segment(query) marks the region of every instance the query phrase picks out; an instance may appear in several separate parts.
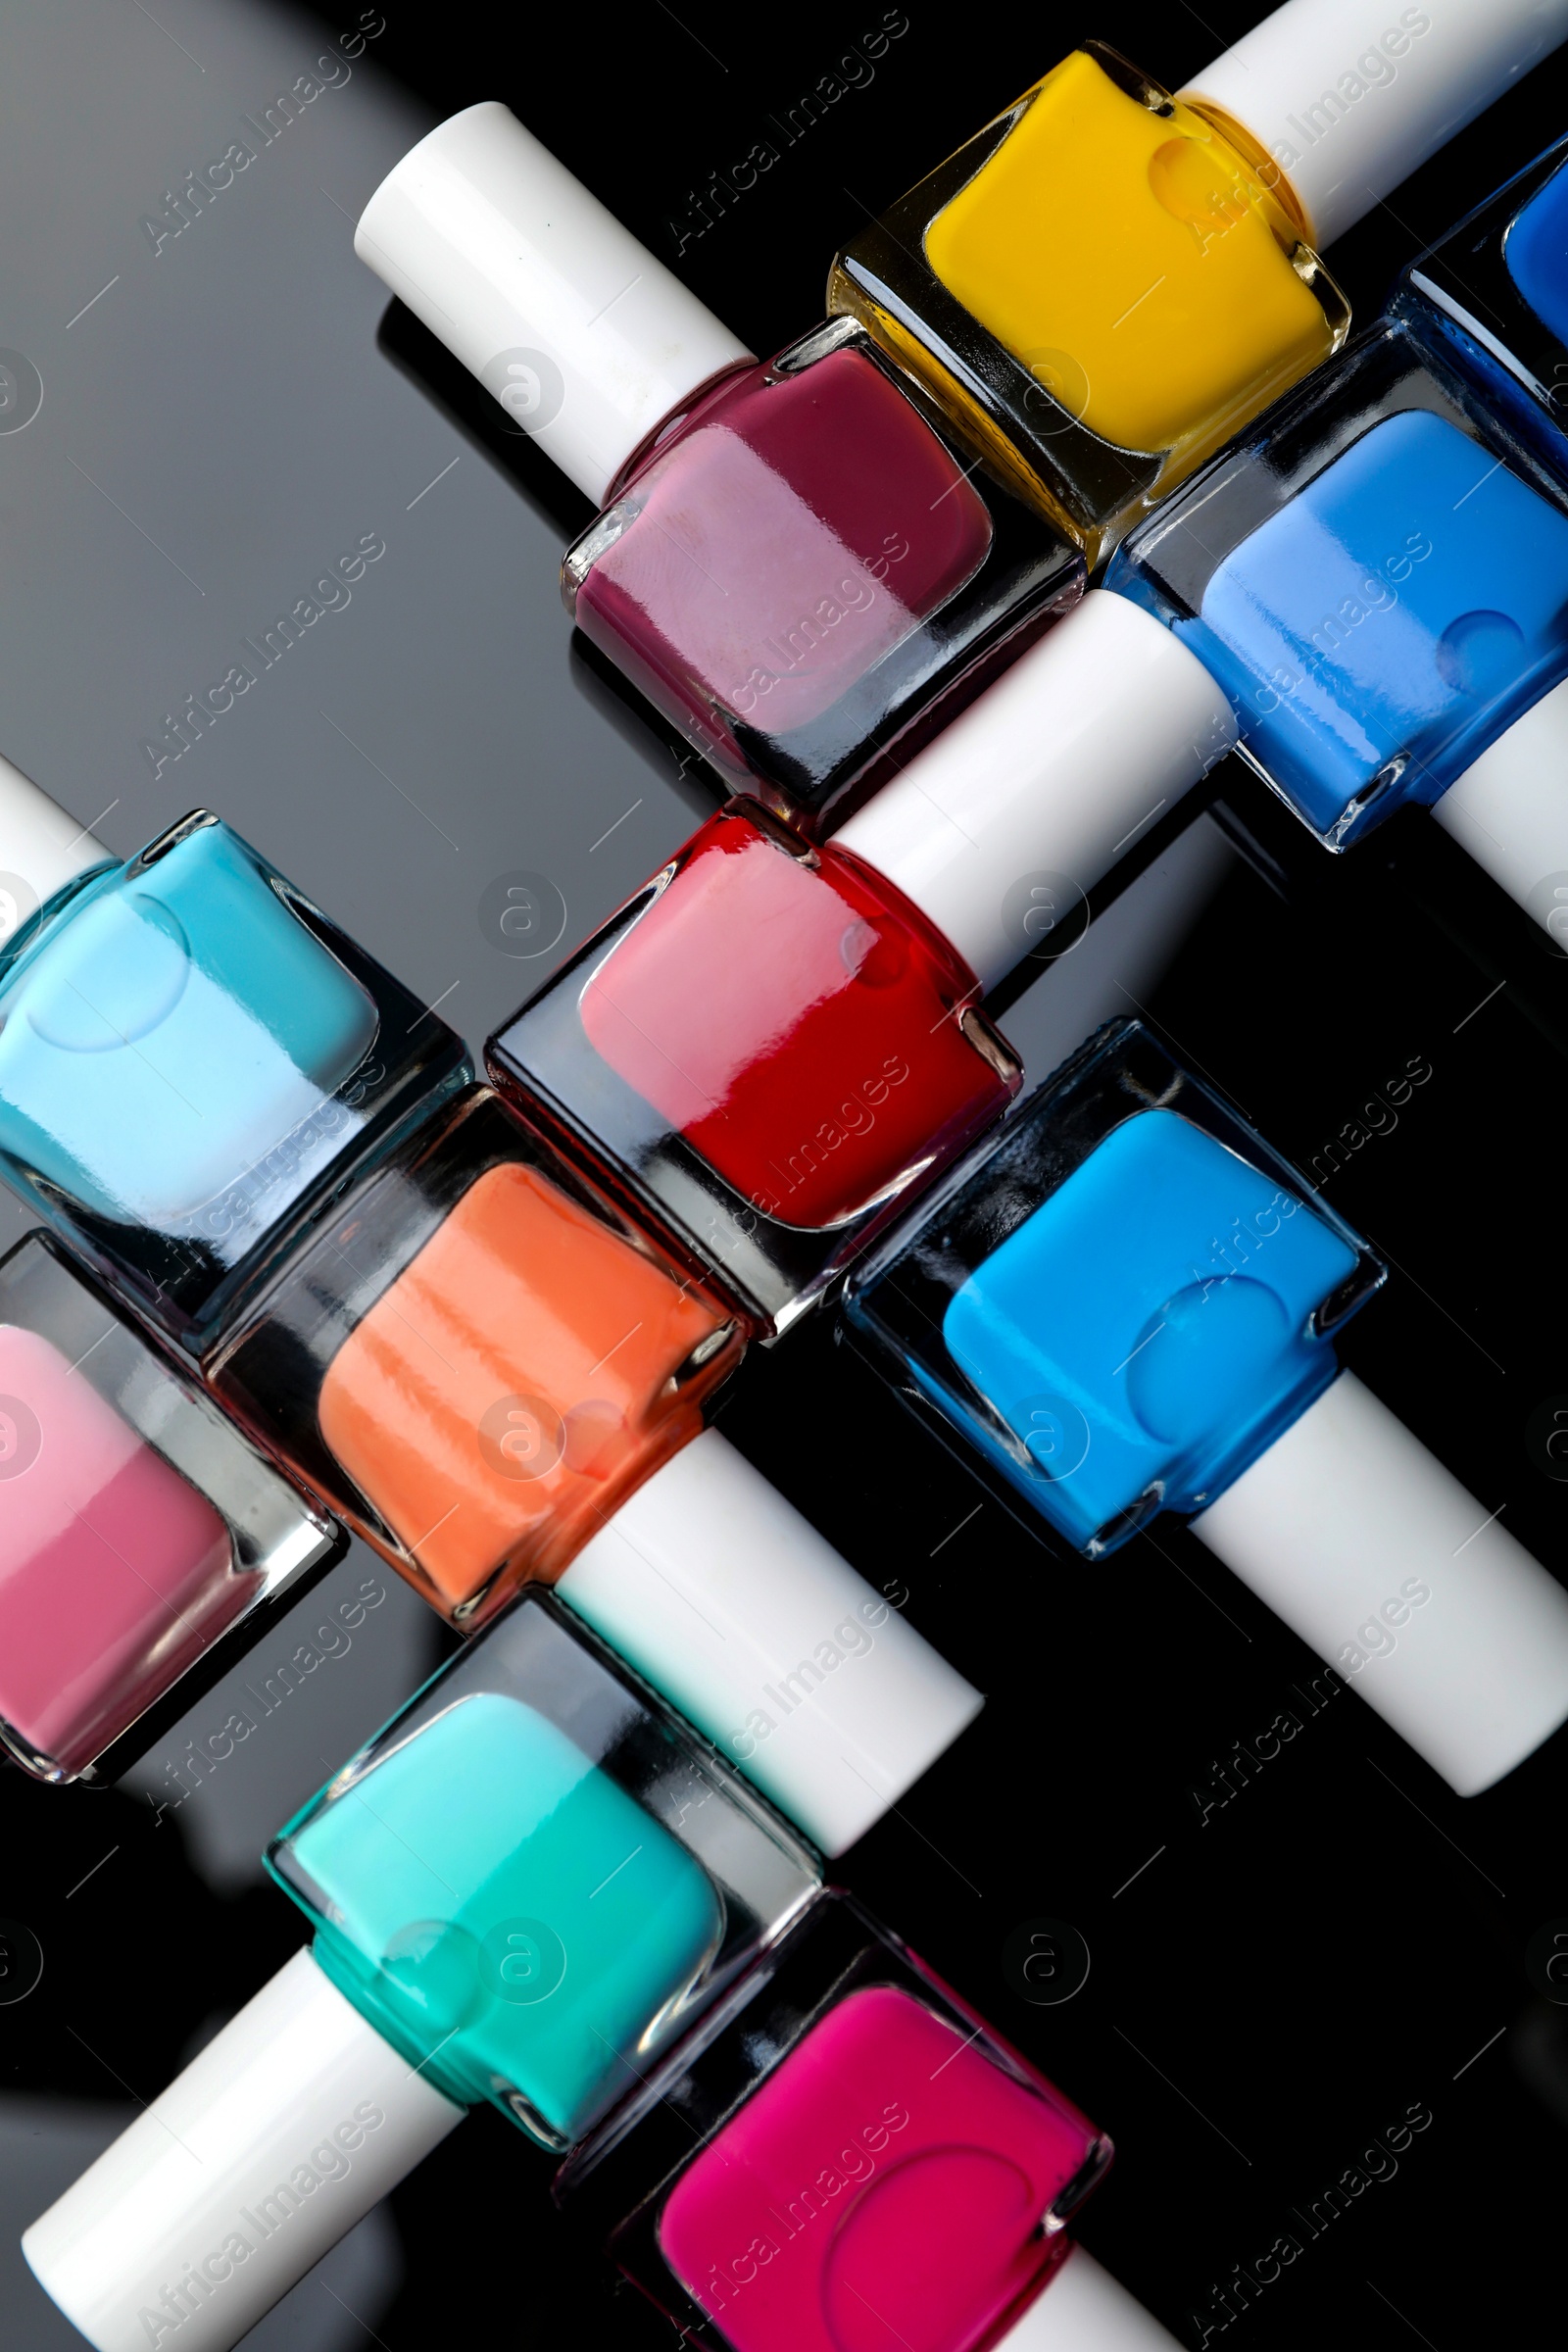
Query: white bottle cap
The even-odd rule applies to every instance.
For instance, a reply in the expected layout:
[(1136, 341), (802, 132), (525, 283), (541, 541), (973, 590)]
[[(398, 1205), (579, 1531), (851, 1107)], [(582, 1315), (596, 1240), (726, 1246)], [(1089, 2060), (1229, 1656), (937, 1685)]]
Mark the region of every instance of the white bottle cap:
[(466, 2111), (443, 2096), (370, 2027), (302, 1949), (24, 2235), (23, 2252), (46, 2291), (98, 2352), (225, 2352), (462, 2119)]
[(1124, 852), (1234, 745), (1236, 730), (1230, 704), (1202, 664), (1152, 615), (1118, 594), (1094, 589), (836, 833), (834, 845), (863, 858), (912, 899), (959, 952), (988, 991), (1037, 944), (1040, 902), (1030, 891), (1059, 883), (1086, 896)]
[(1080, 2246), (1076, 2245), (1023, 2317), (1002, 2339), (997, 2352), (1177, 2352), (1177, 2340)]
[(1568, 1594), (1352, 1374), (1347, 1372), (1192, 1525), (1215, 1553), (1462, 1795), (1476, 1794), (1506, 1775), (1568, 1718)]
[(355, 249), (597, 506), (628, 456), (702, 384), (752, 354), (498, 101), (471, 106), (437, 127), (406, 155), (372, 195), (356, 228)]
[(1432, 813), (1472, 858), (1564, 946), (1568, 948), (1568, 680), (1554, 687), (1505, 731), (1435, 803)]
[(1288, 0), (1183, 88), (1182, 100), (1219, 107), (1277, 161), (1305, 212), (1317, 250), (1334, 242), (1568, 34), (1568, 0)]
[(674, 1704), (829, 1856), (841, 1853), (884, 1814), (972, 1720), (983, 1702), (976, 1692), (716, 1431), (709, 1430), (650, 1478), (588, 1544), (557, 1585), (558, 1594)]
[(8, 760), (0, 757), (0, 948), (51, 896), (83, 872), (116, 859), (110, 852)]

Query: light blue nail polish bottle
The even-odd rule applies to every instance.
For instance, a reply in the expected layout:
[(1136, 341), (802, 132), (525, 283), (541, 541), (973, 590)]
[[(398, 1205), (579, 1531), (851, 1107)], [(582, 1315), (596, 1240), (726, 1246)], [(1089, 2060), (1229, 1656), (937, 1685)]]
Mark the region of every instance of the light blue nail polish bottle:
[(45, 900), (0, 951), (0, 1170), (19, 1193), (175, 1341), (199, 1354), (219, 1336), (227, 1309), (316, 1200), (332, 1190), (347, 1164), (389, 1145), (434, 1098), (444, 1098), (471, 1074), (463, 1043), (335, 927), (227, 826), (199, 810), (123, 864), (99, 863)]

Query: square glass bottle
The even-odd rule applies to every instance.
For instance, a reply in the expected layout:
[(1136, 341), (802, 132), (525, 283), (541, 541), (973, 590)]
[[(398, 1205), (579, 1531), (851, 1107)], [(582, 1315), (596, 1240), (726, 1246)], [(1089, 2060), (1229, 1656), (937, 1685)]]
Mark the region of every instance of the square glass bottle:
[(910, 1193), (1003, 1112), (1021, 1081), (1018, 1062), (979, 1008), (976, 976), (924, 914), (869, 863), (832, 846), (811, 847), (755, 803), (735, 801), (710, 821), (486, 1046), (489, 1074), (501, 1091), (589, 1166), (594, 1182), (669, 1239), (676, 1255), (705, 1264), (764, 1333), (778, 1334), (819, 1298)]
[(586, 494), (596, 514), (564, 562), (563, 599), (584, 636), (690, 740), (730, 789), (746, 789), (811, 831), (869, 790), (1080, 592), (1083, 564), (1011, 491), (974, 475), (939, 413), (852, 319), (829, 319), (763, 364), (502, 104), (472, 105), (424, 135), (372, 194), (355, 233), (359, 254), (502, 406), (509, 422)]
[(563, 2150), (583, 2139), (613, 2108), (629, 2120), (662, 2095), (669, 2052), (814, 1897), (821, 1876), (813, 1851), (662, 1702), (551, 1598), (531, 1593), (438, 1674), (293, 1820), (268, 1849), (271, 1874), (314, 1923), (316, 1962), (367, 2021), (459, 2107), (489, 2100), (547, 2147)]
[(1269, 401), (1336, 349), (1348, 331), (1348, 306), (1311, 248), (1309, 225), (1285, 174), (1251, 136), (1216, 109), (1171, 96), (1103, 43), (1080, 47), (840, 252), (829, 279), (829, 310), (853, 315), (936, 400), (990, 466), (1085, 550), (1093, 570), (1126, 528)]
[(1119, 1022), (1090, 1040), (991, 1149), (970, 1157), (915, 1227), (898, 1231), (854, 1278), (845, 1303), (848, 1334), (892, 1373), (903, 1396), (952, 1445), (977, 1458), (1005, 1500), (1023, 1496), (1074, 1549), (1094, 1558), (1111, 1551), (1163, 1508), (1195, 1514), (1231, 1486), (1336, 1379), (1333, 1335), (1385, 1278), (1378, 1259), (1294, 1170), (1137, 1022)]
[(498, 1610), (526, 1579), (554, 1579), (634, 1488), (702, 1430), (704, 1402), (739, 1362), (745, 1328), (680, 1262), (663, 1255), (602, 1194), (568, 1168), (487, 1089), (474, 1086), (369, 1171), (250, 1301), (205, 1368), (210, 1388), (225, 1406), (454, 1623), (470, 1629)]
[(1562, 434), (1568, 422), (1568, 139), (1560, 139), (1403, 270), (1389, 307), (1424, 345), (1473, 375), (1521, 434), (1562, 465)]
[(1237, 715), (1240, 753), (1330, 849), (1345, 849), (1404, 804), (1433, 804), (1520, 717), (1568, 675), (1568, 447), (1561, 474), (1550, 469), (1445, 351), (1423, 348), (1403, 319), (1383, 322), (1171, 499), (1119, 549), (1106, 582), (1171, 627), (1223, 687)]
[(601, 514), (565, 556), (562, 586), (568, 614), (730, 783), (814, 831), (870, 790), (895, 744), (904, 759), (1083, 590), (1083, 562), (1011, 494), (976, 470), (856, 319), (830, 319), (770, 361), (730, 373), (673, 417), (618, 472)]
[(171, 1339), (195, 1355), (210, 1345), (232, 1302), (355, 1161), (386, 1146), (436, 1098), (471, 1076), (463, 1042), (218, 818), (198, 809), (125, 862), (94, 865), (44, 903), (0, 953), (0, 1174)]
[(614, 2226), (610, 2247), (620, 2268), (694, 2340), (732, 2352), (867, 2352), (878, 2342), (962, 2347), (995, 2345), (1048, 2283), (1071, 2246), (1065, 2226), (1111, 2162), (1109, 2140), (851, 1897), (829, 1889), (757, 1977), (718, 2034), (684, 2068), (633, 2135), (567, 2161), (556, 2192)]
[(343, 1551), (342, 1536), (255, 1452), (207, 1396), (159, 1356), (45, 1234), (30, 1234), (0, 1262), (0, 1742), (28, 1773), (53, 1782), (113, 1778), (114, 1757), (149, 1738), (162, 1704), (198, 1663), (220, 1672), (236, 1644), (227, 1639), (270, 1603), (289, 1603)]

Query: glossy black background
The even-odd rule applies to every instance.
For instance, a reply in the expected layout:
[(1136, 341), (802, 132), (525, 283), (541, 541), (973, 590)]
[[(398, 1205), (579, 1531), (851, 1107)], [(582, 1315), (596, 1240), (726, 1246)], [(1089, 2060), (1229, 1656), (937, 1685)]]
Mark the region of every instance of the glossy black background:
[[(140, 219), (352, 24), (233, 0), (17, 0), (0, 40), (0, 341), (38, 368), (44, 406), (0, 447), (0, 745), (124, 853), (199, 802), (215, 807), (477, 1043), (546, 972), (485, 937), (479, 904), (496, 875), (544, 872), (565, 902), (564, 954), (711, 805), (702, 774), (573, 651), (556, 590), (560, 546), (587, 513), (353, 260), (351, 219), (411, 139), (459, 104), (500, 95), (761, 352), (812, 322), (833, 246), (1089, 30), (1175, 86), (1252, 19), (1248, 7), (958, 18), (910, 4), (905, 31), (736, 207), (676, 250), (696, 191), (882, 21), (877, 7), (742, 16), (698, 0), (580, 17), (534, 50), (525, 14), (401, 6), (341, 82), (156, 256)], [(1431, 2108), (1431, 2127), (1228, 2332), (1255, 2345), (1519, 2343), (1553, 2307), (1568, 2138), (1568, 2016), (1532, 1998), (1525, 1941), (1568, 1905), (1560, 1846), (1568, 1734), (1490, 1795), (1463, 1805), (1351, 1695), (1337, 1699), (1232, 1806), (1200, 1825), (1190, 1791), (1232, 1743), (1262, 1729), (1315, 1663), (1195, 1542), (1164, 1526), (1096, 1570), (1069, 1561), (999, 1511), (821, 1325), (749, 1364), (721, 1411), (724, 1430), (990, 1694), (985, 1716), (839, 1873), (1114, 2134), (1121, 2156), (1081, 2235), (1185, 2342), (1232, 2265), (1250, 2262), (1410, 2103)], [(1561, 1186), (1568, 969), (1429, 822), (1403, 818), (1347, 861), (1330, 860), (1233, 764), (1210, 780), (1218, 811), (1145, 845), (1140, 877), (1006, 1020), (1037, 1076), (1097, 1018), (1139, 1003), (1287, 1153), (1306, 1160), (1413, 1058), (1433, 1074), (1334, 1180), (1333, 1199), (1395, 1261), (1394, 1279), (1348, 1338), (1347, 1357), (1544, 1560), (1560, 1562), (1568, 1497), (1527, 1443), (1533, 1415), (1568, 1396)], [(177, 1810), (169, 1767), (227, 1711), (216, 1690), (114, 1792), (55, 1791), (0, 1775), (0, 1911), (42, 1944), (43, 1981), (0, 2015), (0, 2343), (32, 2352), (78, 2342), (20, 2264), (17, 2231), (299, 1940), (299, 1921), (259, 1871), (263, 1840), (437, 1660), (445, 1640), (424, 1607), (358, 1550), (256, 1652), (264, 1674), (367, 1577), (387, 1595), (359, 1633)], [(472, 2118), (256, 2332), (258, 2344), (409, 2351), (438, 2328), (477, 2340), (657, 2347), (668, 2326), (593, 2262), (547, 2201), (548, 2163), (489, 2112)], [(1334, 268), (1366, 317), (1397, 268), (1562, 127), (1568, 68), (1549, 61), (1333, 253)], [(353, 597), (156, 780), (140, 743), (364, 532), (387, 542)], [(1003, 1945), (1019, 1924), (1049, 1916), (1074, 1924), (1094, 1955), (1088, 1984), (1064, 2007), (1030, 2007), (1004, 1976)]]

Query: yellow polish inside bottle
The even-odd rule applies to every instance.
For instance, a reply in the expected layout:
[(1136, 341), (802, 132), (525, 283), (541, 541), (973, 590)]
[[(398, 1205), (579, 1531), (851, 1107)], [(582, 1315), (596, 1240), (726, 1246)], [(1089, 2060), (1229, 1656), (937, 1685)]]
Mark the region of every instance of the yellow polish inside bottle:
[(1235, 424), (1329, 355), (1340, 332), (1310, 281), (1316, 266), (1284, 177), (1269, 164), (1258, 171), (1216, 125), (1178, 100), (1158, 114), (1111, 78), (1095, 57), (1077, 50), (1040, 83), (1011, 132), (925, 230), (925, 260), (936, 276), (992, 338), (1027, 368), (1079, 423), (1124, 450), (1154, 454), (1182, 449), (1185, 469), (1221, 443)]

